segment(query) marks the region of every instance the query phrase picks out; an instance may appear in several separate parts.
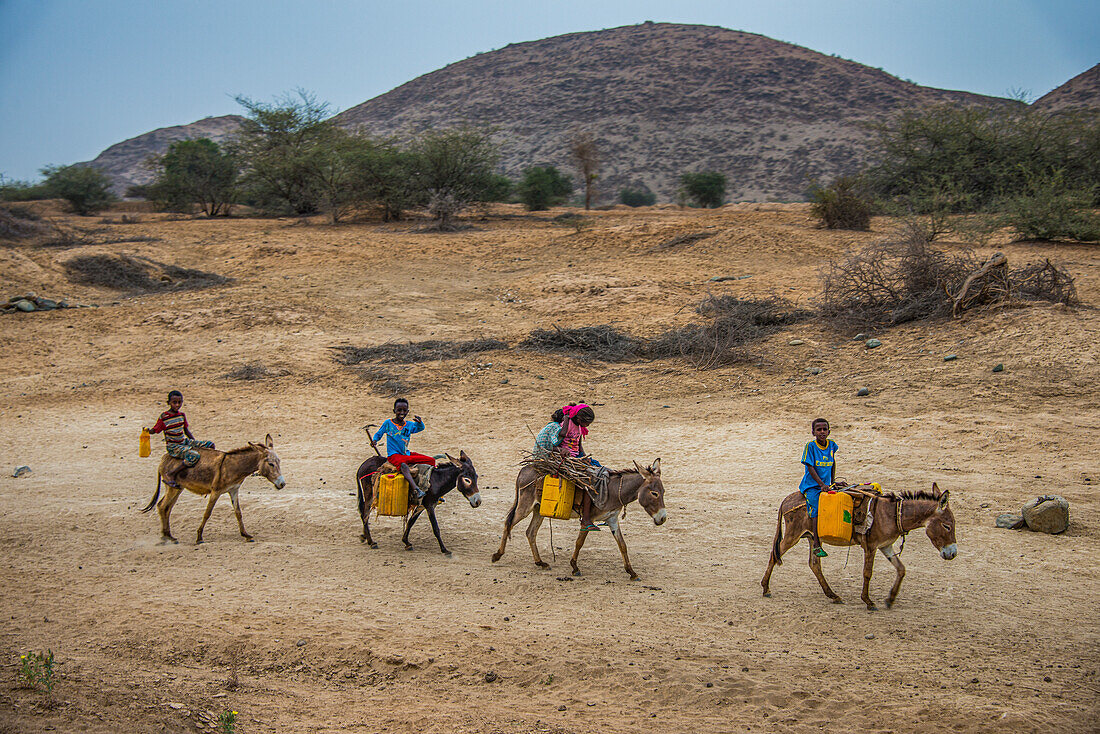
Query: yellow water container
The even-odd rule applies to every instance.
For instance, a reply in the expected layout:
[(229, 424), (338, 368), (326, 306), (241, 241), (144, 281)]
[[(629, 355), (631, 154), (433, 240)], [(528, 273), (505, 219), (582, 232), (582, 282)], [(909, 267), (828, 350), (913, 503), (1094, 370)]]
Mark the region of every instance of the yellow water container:
[(571, 480), (549, 475), (544, 478), (539, 512), (542, 516), (560, 519), (571, 519), (572, 511), (575, 493), (575, 485)]
[(852, 536), (853, 520), (852, 516), (853, 506), (853, 498), (845, 492), (835, 491), (826, 491), (819, 494), (818, 521), (818, 535), (822, 541), (840, 544), (850, 543)]
[(378, 483), (378, 495), (377, 502), (378, 516), (406, 516), (408, 509), (408, 495), (409, 491), (407, 479), (400, 473), (382, 474)]
[(139, 444), (139, 457), (144, 458), (149, 457), (151, 453), (150, 439), (150, 435), (149, 431), (143, 428), (140, 435)]

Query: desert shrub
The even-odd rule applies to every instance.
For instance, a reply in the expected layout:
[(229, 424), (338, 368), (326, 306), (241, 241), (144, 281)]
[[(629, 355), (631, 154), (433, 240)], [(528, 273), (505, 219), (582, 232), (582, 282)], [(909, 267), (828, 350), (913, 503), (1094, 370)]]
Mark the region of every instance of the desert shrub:
[(1090, 208), (1095, 198), (1094, 187), (1075, 189), (1067, 188), (1062, 171), (1051, 174), (1033, 177), (1029, 180), (1027, 189), (1019, 195), (1008, 197), (1001, 203), (1001, 223), (1014, 229), (1020, 239), (1035, 240), (1049, 240), (1066, 239), (1076, 241), (1100, 241), (1100, 219)]
[(751, 342), (777, 332), (791, 324), (797, 323), (809, 317), (810, 313), (778, 297), (759, 299), (741, 299), (729, 296), (708, 295), (695, 309), (697, 314), (704, 317), (705, 321), (667, 331), (650, 341), (645, 348), (645, 355), (651, 358), (682, 357), (701, 370), (745, 361), (751, 357), (744, 347)]
[(214, 273), (159, 263), (147, 259), (124, 255), (97, 254), (76, 257), (62, 263), (68, 279), (75, 283), (135, 293), (202, 288), (228, 283), (230, 279)]
[(644, 352), (644, 343), (632, 336), (623, 333), (608, 324), (595, 326), (564, 329), (557, 327), (532, 331), (518, 346), (523, 349), (544, 353), (557, 353), (587, 361), (621, 362), (636, 358)]
[(1029, 264), (1011, 271), (1009, 277), (1012, 296), (1025, 300), (1042, 300), (1076, 306), (1079, 302), (1074, 279), (1064, 267), (1052, 264), (1048, 258), (1041, 263)]
[(39, 221), (40, 217), (32, 212), (18, 207), (0, 206), (0, 239), (22, 239), (41, 234), (47, 231), (46, 227)]
[(225, 379), (240, 381), (254, 381), (268, 378), (278, 376), (277, 373), (270, 371), (261, 362), (255, 361), (237, 367), (224, 374)]
[(642, 188), (638, 189), (625, 188), (620, 190), (619, 195), (619, 199), (622, 204), (633, 207), (650, 206), (655, 205), (657, 198), (655, 194), (647, 189)]
[(374, 365), (364, 365), (355, 368), (358, 375), (370, 388), (376, 394), (386, 397), (396, 397), (410, 394), (415, 391), (415, 386), (405, 380), (402, 376), (396, 375), (390, 371)]
[(813, 215), (819, 218), (824, 226), (829, 229), (868, 230), (873, 209), (872, 202), (866, 194), (860, 181), (856, 177), (843, 176), (836, 179), (827, 186), (816, 185), (811, 190), (810, 194), (812, 202), (811, 211)]
[(573, 182), (553, 166), (535, 166), (525, 169), (523, 176), (517, 187), (517, 194), (519, 199), (529, 211), (545, 210), (551, 206), (558, 205), (566, 201), (573, 188)]
[(238, 164), (234, 156), (208, 138), (172, 142), (164, 155), (153, 159), (152, 165), (156, 172), (156, 179), (142, 191), (146, 198), (153, 200), (160, 208), (171, 211), (190, 211), (195, 204), (207, 216), (227, 215), (238, 194), (237, 188)]
[(412, 164), (414, 187), (426, 199), (430, 199), (430, 210), (440, 231), (450, 229), (454, 218), (471, 203), (485, 200), (499, 185), (494, 169), (500, 157), (499, 148), (493, 140), (493, 129), (465, 126), (426, 132), (414, 139), (409, 148)]
[(77, 214), (83, 216), (95, 214), (110, 205), (117, 198), (110, 192), (111, 180), (106, 173), (90, 165), (75, 164), (66, 166), (50, 166), (41, 170), (46, 179), (42, 186), (49, 196), (66, 200)]
[(45, 199), (50, 197), (43, 184), (35, 184), (25, 181), (7, 179), (0, 174), (0, 201), (6, 201), (19, 202)]
[(712, 172), (692, 172), (684, 173), (680, 176), (681, 194), (693, 206), (705, 208), (716, 208), (722, 205), (725, 198), (727, 179), (722, 173)]
[(353, 347), (347, 346), (333, 347), (337, 361), (348, 366), (367, 361), (401, 364), (408, 364), (446, 359), (455, 359), (473, 354), (507, 348), (507, 343), (497, 339), (487, 338), (479, 338), (465, 341), (428, 340), (419, 342), (389, 343), (371, 347)]

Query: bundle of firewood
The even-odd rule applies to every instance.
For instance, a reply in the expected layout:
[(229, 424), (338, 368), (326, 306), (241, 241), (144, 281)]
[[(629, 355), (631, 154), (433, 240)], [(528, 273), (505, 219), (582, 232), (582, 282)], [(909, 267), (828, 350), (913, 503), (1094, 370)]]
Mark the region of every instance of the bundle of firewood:
[(524, 466), (529, 466), (533, 468), (540, 474), (561, 476), (588, 490), (593, 490), (592, 478), (588, 473), (589, 464), (581, 458), (564, 456), (556, 452), (535, 454), (530, 452), (525, 452), (520, 464)]

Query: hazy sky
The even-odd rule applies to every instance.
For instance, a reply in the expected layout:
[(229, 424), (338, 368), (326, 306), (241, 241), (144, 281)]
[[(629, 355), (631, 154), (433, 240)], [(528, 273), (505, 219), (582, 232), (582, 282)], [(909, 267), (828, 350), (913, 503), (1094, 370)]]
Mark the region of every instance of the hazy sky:
[(1037, 98), (1100, 61), (1100, 2), (1093, 0), (679, 0), (670, 3), (644, 0), (545, 0), (541, 2), (473, 0), (301, 0), (0, 0), (0, 172), (9, 178), (36, 179), (41, 166), (89, 160), (110, 145), (150, 130), (241, 111), (232, 98), (240, 93), (263, 101), (297, 88), (308, 89), (340, 111), (448, 64), (504, 45), (563, 34), (653, 21), (712, 25), (756, 33), (851, 59), (923, 85), (1001, 96), (1025, 89)]

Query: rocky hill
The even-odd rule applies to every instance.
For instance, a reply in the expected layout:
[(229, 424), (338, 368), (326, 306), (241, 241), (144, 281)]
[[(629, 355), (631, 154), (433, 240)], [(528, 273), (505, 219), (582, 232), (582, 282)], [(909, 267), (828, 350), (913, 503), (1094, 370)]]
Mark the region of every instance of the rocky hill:
[(592, 131), (597, 137), (603, 162), (600, 184), (604, 201), (612, 200), (623, 186), (646, 186), (667, 201), (673, 197), (681, 171), (714, 170), (727, 174), (731, 200), (801, 199), (809, 181), (853, 171), (865, 157), (867, 135), (863, 122), (883, 119), (902, 109), (946, 102), (1002, 104), (1005, 100), (918, 86), (869, 67), (754, 34), (707, 26), (646, 23), (600, 31), (571, 34), (511, 46), (474, 56), (418, 78), (340, 114), (338, 120), (379, 134), (434, 128), (464, 121), (498, 127), (506, 174), (515, 175), (527, 166), (546, 162), (568, 167), (567, 140), (572, 127)]
[(102, 152), (90, 163), (108, 173), (113, 179), (112, 191), (121, 197), (131, 185), (149, 183), (154, 175), (145, 165), (148, 157), (164, 154), (171, 143), (185, 139), (208, 138), (216, 142), (224, 141), (236, 130), (243, 118), (236, 114), (218, 117), (208, 117), (190, 124), (160, 128), (113, 145)]
[(1038, 99), (1033, 103), (1034, 107), (1055, 111), (1069, 109), (1085, 109), (1100, 110), (1100, 63), (1077, 76)]
[[(526, 166), (549, 163), (571, 170), (567, 143), (573, 129), (595, 134), (602, 161), (598, 201), (613, 202), (621, 188), (645, 186), (666, 201), (674, 198), (681, 172), (713, 169), (727, 175), (730, 200), (801, 200), (809, 182), (855, 171), (866, 158), (868, 134), (864, 123), (885, 119), (903, 109), (948, 102), (975, 104), (1017, 104), (1004, 99), (922, 87), (860, 64), (754, 34), (714, 27), (646, 22), (640, 25), (559, 36), (482, 53), (423, 76), (337, 115), (339, 123), (381, 135), (399, 134), (464, 123), (491, 125), (498, 130), (504, 173), (517, 177)], [(156, 131), (112, 146), (92, 162), (115, 176), (117, 191), (150, 178), (142, 164), (149, 154), (162, 153), (173, 139), (204, 136), (217, 140), (230, 134), (241, 118), (229, 115)]]

